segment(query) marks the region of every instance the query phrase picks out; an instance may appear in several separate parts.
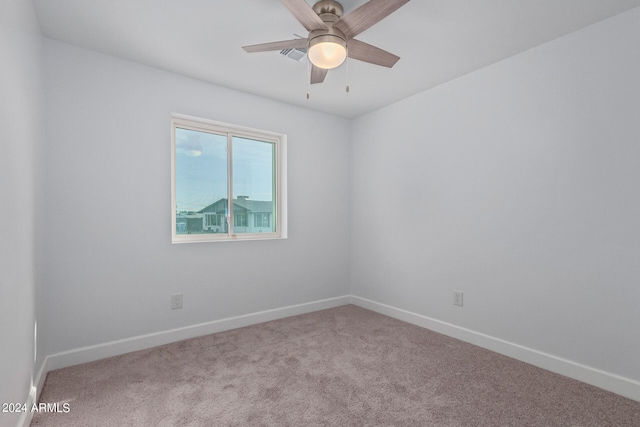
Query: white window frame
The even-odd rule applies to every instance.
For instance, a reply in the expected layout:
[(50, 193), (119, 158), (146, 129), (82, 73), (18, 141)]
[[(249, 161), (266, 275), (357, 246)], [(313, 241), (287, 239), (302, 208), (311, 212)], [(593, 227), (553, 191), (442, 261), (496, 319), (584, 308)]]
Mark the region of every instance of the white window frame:
[[(287, 203), (286, 154), (287, 136), (284, 134), (225, 123), (176, 113), (171, 113), (171, 243), (219, 242), (226, 241), (257, 240), (282, 239), (287, 238)], [(229, 225), (227, 233), (183, 234), (176, 234), (176, 128), (227, 135), (227, 175), (228, 179), (226, 220)], [(273, 143), (275, 148), (275, 193), (276, 201), (271, 221), (275, 221), (276, 232), (247, 233), (233, 233), (233, 204), (232, 181), (233, 171), (232, 164), (233, 158), (232, 137), (240, 137)]]

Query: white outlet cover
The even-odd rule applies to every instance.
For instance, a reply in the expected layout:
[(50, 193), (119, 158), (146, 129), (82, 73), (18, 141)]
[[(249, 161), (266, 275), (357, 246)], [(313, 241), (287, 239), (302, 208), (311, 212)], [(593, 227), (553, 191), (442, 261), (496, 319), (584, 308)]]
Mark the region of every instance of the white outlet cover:
[(171, 296), (171, 309), (181, 309), (183, 306), (183, 298), (182, 294), (174, 294), (172, 295)]
[(454, 295), (453, 302), (454, 305), (462, 307), (463, 305), (463, 293), (458, 291), (454, 291)]

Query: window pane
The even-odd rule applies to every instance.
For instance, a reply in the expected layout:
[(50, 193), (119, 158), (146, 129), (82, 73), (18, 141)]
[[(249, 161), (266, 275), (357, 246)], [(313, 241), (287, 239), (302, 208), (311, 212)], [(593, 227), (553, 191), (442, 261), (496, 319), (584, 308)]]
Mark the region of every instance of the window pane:
[[(232, 143), (233, 157), (233, 205), (235, 221), (234, 226), (234, 233), (250, 233), (275, 232), (274, 210), (275, 198), (275, 144), (273, 143), (237, 137), (233, 137)], [(242, 215), (244, 219), (239, 219), (237, 215)]]
[(227, 226), (225, 218), (227, 207), (227, 136), (186, 129), (176, 128), (176, 151), (175, 155), (176, 169), (175, 185), (176, 199), (176, 234), (190, 234), (223, 233), (227, 232)]

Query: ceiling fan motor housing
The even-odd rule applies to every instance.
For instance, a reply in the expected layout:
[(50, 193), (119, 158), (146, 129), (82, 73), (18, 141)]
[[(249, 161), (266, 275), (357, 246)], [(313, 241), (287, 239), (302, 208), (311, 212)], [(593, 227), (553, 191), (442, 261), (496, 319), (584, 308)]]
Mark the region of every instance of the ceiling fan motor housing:
[(330, 23), (333, 24), (343, 16), (343, 8), (341, 4), (336, 1), (332, 0), (320, 0), (314, 4), (313, 9), (316, 14), (326, 23)]
[(318, 30), (310, 32), (308, 38), (309, 45), (311, 45), (320, 42), (327, 41), (342, 44), (346, 47), (346, 37), (343, 32), (330, 26), (329, 26), (328, 30)]

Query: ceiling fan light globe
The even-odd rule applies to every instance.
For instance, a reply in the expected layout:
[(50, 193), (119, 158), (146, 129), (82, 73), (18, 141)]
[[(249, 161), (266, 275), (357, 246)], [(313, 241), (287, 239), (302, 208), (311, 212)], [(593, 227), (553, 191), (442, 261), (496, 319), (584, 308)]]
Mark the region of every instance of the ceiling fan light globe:
[(342, 38), (334, 35), (324, 35), (313, 39), (309, 42), (308, 57), (312, 64), (319, 68), (328, 69), (336, 68), (344, 62), (347, 56), (346, 43)]

